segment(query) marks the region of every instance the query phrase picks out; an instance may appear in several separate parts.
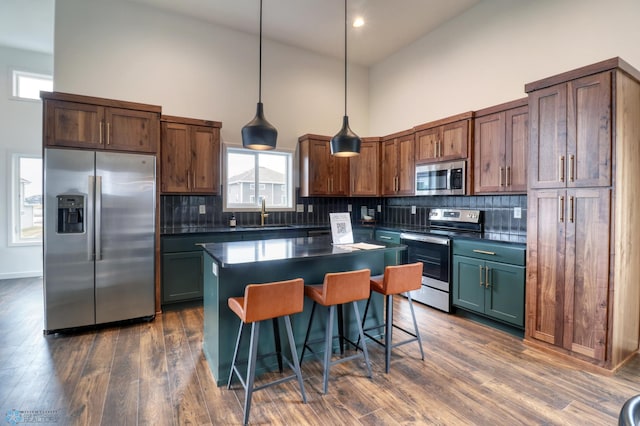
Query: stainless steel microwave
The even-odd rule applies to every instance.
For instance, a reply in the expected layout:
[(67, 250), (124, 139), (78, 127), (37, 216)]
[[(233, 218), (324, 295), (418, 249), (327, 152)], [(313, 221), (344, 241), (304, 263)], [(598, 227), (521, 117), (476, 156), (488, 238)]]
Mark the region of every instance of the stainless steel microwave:
[(415, 195), (465, 195), (466, 191), (466, 160), (458, 161), (416, 165), (415, 182)]

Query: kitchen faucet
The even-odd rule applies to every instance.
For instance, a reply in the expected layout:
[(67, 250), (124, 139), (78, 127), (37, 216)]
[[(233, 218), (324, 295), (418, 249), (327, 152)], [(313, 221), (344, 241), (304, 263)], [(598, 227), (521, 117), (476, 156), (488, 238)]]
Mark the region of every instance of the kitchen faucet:
[(265, 224), (265, 217), (268, 217), (269, 215), (270, 214), (266, 213), (266, 202), (265, 197), (262, 198), (261, 211), (261, 226), (264, 226)]

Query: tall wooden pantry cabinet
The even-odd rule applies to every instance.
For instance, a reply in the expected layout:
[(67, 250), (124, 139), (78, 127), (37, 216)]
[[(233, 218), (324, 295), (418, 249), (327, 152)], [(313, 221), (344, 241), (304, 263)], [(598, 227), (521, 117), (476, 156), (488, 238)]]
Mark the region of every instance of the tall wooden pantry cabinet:
[(553, 350), (609, 370), (614, 370), (638, 351), (640, 335), (640, 216), (640, 105), (640, 72), (618, 58), (608, 60), (528, 84), (524, 87), (529, 96), (530, 131), (528, 183), (527, 274), (525, 339), (530, 344)]

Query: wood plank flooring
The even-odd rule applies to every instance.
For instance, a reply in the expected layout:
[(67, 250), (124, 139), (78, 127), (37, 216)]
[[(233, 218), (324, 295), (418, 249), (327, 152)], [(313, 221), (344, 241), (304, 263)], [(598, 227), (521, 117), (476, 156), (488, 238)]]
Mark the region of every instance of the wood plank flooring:
[[(374, 377), (370, 380), (359, 362), (343, 363), (332, 368), (328, 395), (322, 395), (322, 374), (319, 362), (304, 362), (302, 366), (309, 404), (303, 404), (295, 381), (255, 392), (250, 420), (253, 424), (324, 425), (396, 425), (405, 424), (470, 425), (615, 425), (620, 407), (630, 397), (640, 393), (640, 360), (637, 356), (612, 377), (581, 371), (578, 367), (526, 346), (517, 338), (503, 332), (416, 304), (416, 311), (424, 342), (425, 360), (421, 361), (415, 343), (394, 349), (390, 374), (385, 374), (383, 349), (373, 343), (369, 345)], [(202, 352), (203, 311), (201, 306), (184, 306), (169, 310), (151, 322), (101, 329), (70, 335), (43, 335), (42, 279), (0, 280), (0, 416), (4, 420), (6, 414), (15, 410), (34, 415), (48, 414), (53, 423), (76, 425), (202, 425), (241, 424), (243, 391), (219, 388), (215, 385)], [(397, 322), (410, 328), (410, 315), (406, 299), (395, 301)], [(260, 378), (266, 380), (277, 375), (269, 373)]]

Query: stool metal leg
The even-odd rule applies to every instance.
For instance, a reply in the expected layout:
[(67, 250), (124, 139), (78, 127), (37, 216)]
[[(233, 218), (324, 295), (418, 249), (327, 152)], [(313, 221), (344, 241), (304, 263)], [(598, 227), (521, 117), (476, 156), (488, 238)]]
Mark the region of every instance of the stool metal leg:
[(333, 331), (333, 319), (336, 306), (332, 304), (327, 310), (327, 318), (325, 334), (325, 345), (324, 360), (323, 383), (323, 393), (326, 394), (328, 390), (328, 383), (329, 373), (331, 358), (332, 349)]
[(300, 358), (300, 364), (303, 360), (304, 356), (307, 346), (307, 344), (309, 337), (314, 315), (317, 303), (314, 301), (312, 306), (312, 310), (310, 315), (308, 327), (306, 333), (304, 342), (301, 355)]
[(279, 328), (278, 319), (274, 317), (272, 321), (273, 325), (275, 348), (277, 355), (277, 360), (280, 374), (283, 372), (283, 363), (281, 346), (281, 342)]
[(284, 318), (289, 344), (291, 351), (292, 360), (294, 364), (294, 368), (300, 388), (304, 404), (307, 403), (306, 395), (302, 378), (300, 366), (298, 359), (296, 345), (294, 339), (289, 315), (286, 315)]
[(416, 337), (418, 341), (421, 354), (421, 359), (424, 360), (424, 354), (422, 345), (422, 341), (420, 335), (415, 315), (414, 310), (412, 299), (410, 292), (407, 292), (409, 304), (412, 316)]
[(231, 389), (231, 384), (237, 360), (238, 352), (240, 344), (242, 333), (244, 327), (244, 323), (241, 319), (235, 348), (228, 380), (227, 389)]
[(369, 378), (372, 378), (372, 372), (369, 360), (367, 347), (363, 330), (361, 323), (361, 320), (356, 300), (352, 302), (354, 310), (355, 315), (356, 323), (358, 327), (359, 335), (362, 341), (362, 347)]
[(388, 295), (385, 297), (386, 301), (386, 312), (385, 335), (385, 372), (389, 374), (391, 357), (392, 343), (393, 317), (393, 295)]
[(254, 388), (257, 354), (257, 350), (259, 335), (260, 322), (253, 322), (251, 330), (250, 353), (247, 369), (244, 410), (244, 418), (243, 423), (245, 426), (248, 422), (250, 411), (251, 401)]

